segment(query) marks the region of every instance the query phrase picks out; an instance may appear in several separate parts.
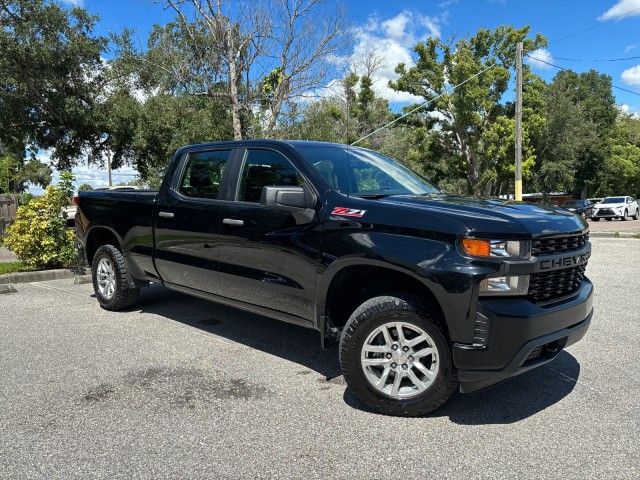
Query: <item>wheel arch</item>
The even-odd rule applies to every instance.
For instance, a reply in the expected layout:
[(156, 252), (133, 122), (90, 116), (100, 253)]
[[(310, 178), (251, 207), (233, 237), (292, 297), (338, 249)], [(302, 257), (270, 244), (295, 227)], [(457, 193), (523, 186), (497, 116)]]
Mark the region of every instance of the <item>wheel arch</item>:
[[(437, 316), (442, 320), (443, 333), (450, 339), (447, 322), (447, 312), (443, 305), (441, 292), (442, 288), (437, 284), (413, 271), (403, 267), (374, 259), (356, 258), (333, 262), (318, 281), (316, 295), (316, 308), (318, 329), (323, 333), (328, 322), (334, 327), (340, 328), (345, 325), (349, 317), (358, 306), (368, 299), (376, 296), (403, 293), (435, 307)], [(367, 280), (359, 287), (358, 280)]]
[(86, 241), (86, 258), (89, 265), (91, 265), (94, 256), (97, 250), (102, 246), (107, 244), (111, 244), (120, 251), (122, 252), (122, 239), (113, 228), (103, 225), (99, 225), (90, 228), (87, 234)]

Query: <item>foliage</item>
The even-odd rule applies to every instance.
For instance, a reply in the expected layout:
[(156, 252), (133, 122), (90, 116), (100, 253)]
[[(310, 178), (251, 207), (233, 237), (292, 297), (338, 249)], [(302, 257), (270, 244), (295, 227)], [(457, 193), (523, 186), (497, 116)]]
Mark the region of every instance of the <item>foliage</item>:
[(0, 262), (0, 275), (3, 274), (22, 272), (33, 270), (33, 267), (28, 266), (21, 262), (17, 261), (15, 262)]
[(81, 184), (78, 188), (78, 191), (89, 191), (93, 190), (93, 188), (90, 184), (84, 183), (85, 184)]
[(28, 204), (19, 206), (16, 220), (8, 229), (4, 241), (5, 246), (11, 250), (27, 266), (40, 269), (66, 267), (72, 266), (78, 253), (75, 244), (75, 233), (66, 227), (66, 220), (63, 215), (62, 208), (69, 205), (72, 188), (73, 176), (67, 172), (61, 175), (61, 186), (48, 186), (43, 196), (32, 199)]
[(84, 148), (96, 141), (99, 135), (97, 131), (94, 106), (100, 92), (102, 63), (99, 56), (106, 46), (105, 39), (93, 36), (92, 31), (97, 18), (81, 8), (65, 9), (53, 0), (2, 0), (0, 11), (0, 142), (18, 158), (22, 158), (27, 147), (52, 149), (53, 158), (63, 167), (70, 165), (82, 152)]
[(25, 161), (23, 158), (13, 154), (7, 153), (0, 155), (0, 193), (23, 193), (29, 183), (45, 187), (51, 182), (51, 168), (35, 158), (31, 158)]
[[(414, 47), (417, 58), (413, 67), (402, 64), (397, 66), (398, 80), (390, 82), (391, 88), (419, 96), (429, 102), (425, 109), (436, 121), (438, 131), (437, 140), (449, 154), (462, 159), (465, 163), (469, 191), (479, 193), (481, 185), (481, 171), (483, 159), (487, 159), (487, 152), (482, 151), (484, 138), (500, 114), (501, 107), (500, 102), (507, 89), (510, 76), (509, 69), (514, 66), (516, 42), (523, 41), (526, 50), (530, 51), (545, 45), (547, 41), (539, 34), (529, 39), (529, 26), (518, 29), (510, 26), (501, 26), (493, 30), (481, 29), (472, 38), (459, 40), (455, 45), (432, 37)], [(493, 171), (483, 176), (484, 183), (495, 183), (500, 170), (506, 168), (493, 165)], [(462, 84), (452, 92), (448, 91), (450, 86)]]

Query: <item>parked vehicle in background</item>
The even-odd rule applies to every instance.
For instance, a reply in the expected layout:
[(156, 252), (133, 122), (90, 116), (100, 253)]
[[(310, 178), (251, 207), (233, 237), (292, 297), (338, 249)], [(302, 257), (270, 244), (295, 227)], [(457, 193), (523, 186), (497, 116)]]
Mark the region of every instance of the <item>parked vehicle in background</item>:
[(595, 205), (599, 203), (604, 199), (602, 198), (590, 198), (586, 200), (590, 201), (593, 205)]
[(251, 140), (187, 146), (176, 152), (159, 191), (81, 192), (75, 227), (87, 260), (91, 266), (97, 302), (108, 311), (128, 308), (136, 302), (141, 287), (149, 282), (319, 331), (321, 340), (340, 340), (339, 359), (345, 379), (357, 397), (369, 407), (383, 413), (410, 416), (423, 415), (441, 406), (458, 386), (463, 393), (480, 390), (548, 362), (585, 335), (592, 318), (592, 284), (584, 274), (591, 251), (586, 221), (563, 209), (519, 202), (483, 199), (445, 194), (403, 165), (377, 152), (352, 146), (304, 141)]
[(593, 208), (593, 204), (590, 200), (583, 199), (566, 202), (561, 204), (560, 207), (579, 215), (585, 218), (592, 216)]
[(615, 218), (619, 218), (621, 220), (626, 220), (630, 217), (636, 220), (639, 218), (639, 207), (637, 202), (632, 197), (626, 196), (618, 196), (614, 197), (607, 197), (593, 207), (592, 220), (597, 221), (603, 218), (609, 221)]

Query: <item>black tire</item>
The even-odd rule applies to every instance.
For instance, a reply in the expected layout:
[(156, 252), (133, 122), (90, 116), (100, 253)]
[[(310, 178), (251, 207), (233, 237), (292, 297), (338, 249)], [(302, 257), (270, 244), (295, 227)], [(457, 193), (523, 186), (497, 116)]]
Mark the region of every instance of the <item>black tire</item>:
[(600, 221), (600, 218), (596, 217), (593, 217), (590, 219), (597, 222)]
[(629, 211), (625, 210), (624, 214), (621, 218), (620, 216), (620, 220), (625, 221), (628, 219), (628, 212)]
[[(140, 288), (128, 271), (125, 260), (120, 251), (115, 247), (111, 245), (103, 245), (95, 253), (92, 263), (92, 276), (94, 291), (101, 307), (110, 311), (116, 311), (124, 309), (131, 306), (137, 302), (140, 292)], [(98, 286), (97, 272), (99, 263), (104, 258), (108, 258), (111, 262), (115, 271), (115, 293), (109, 298), (102, 295)]]
[[(410, 297), (396, 296), (380, 296), (368, 300), (358, 307), (351, 316), (343, 330), (339, 350), (340, 364), (346, 381), (358, 399), (370, 408), (384, 414), (411, 417), (426, 415), (443, 405), (450, 397), (458, 384), (457, 374), (453, 365), (450, 344), (439, 326), (440, 320), (429, 307)], [(361, 353), (363, 345), (367, 338), (378, 326), (400, 320), (405, 323), (410, 323), (422, 329), (431, 337), (438, 352), (439, 360), (436, 378), (424, 392), (407, 399), (395, 399), (375, 389), (366, 378), (361, 365)]]
[(637, 208), (633, 216), (632, 217), (633, 220), (638, 220), (639, 216), (639, 211), (638, 211), (639, 209)]
[(606, 221), (610, 221), (614, 218), (610, 217), (606, 217), (605, 219)]

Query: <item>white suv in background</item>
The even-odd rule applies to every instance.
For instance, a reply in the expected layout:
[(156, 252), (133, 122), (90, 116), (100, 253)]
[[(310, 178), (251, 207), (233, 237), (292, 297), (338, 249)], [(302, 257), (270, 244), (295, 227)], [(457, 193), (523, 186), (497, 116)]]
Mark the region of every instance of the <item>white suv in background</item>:
[(632, 197), (626, 196), (618, 196), (614, 197), (606, 197), (594, 206), (591, 219), (597, 221), (601, 218), (611, 221), (614, 218), (618, 218), (621, 220), (627, 220), (630, 215), (636, 221), (639, 217), (639, 209), (638, 204)]

